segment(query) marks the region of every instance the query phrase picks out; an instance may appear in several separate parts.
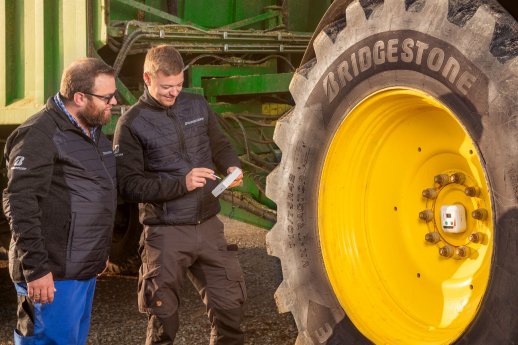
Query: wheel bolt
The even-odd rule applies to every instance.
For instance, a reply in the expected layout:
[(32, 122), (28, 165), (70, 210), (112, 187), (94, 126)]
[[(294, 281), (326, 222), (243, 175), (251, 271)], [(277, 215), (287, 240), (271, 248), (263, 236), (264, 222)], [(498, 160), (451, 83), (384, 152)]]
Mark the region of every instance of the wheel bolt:
[(472, 217), (475, 219), (479, 220), (483, 220), (487, 219), (488, 213), (486, 209), (480, 208), (475, 210), (472, 213)]
[(454, 249), (450, 245), (446, 245), (446, 246), (440, 248), (439, 250), (439, 254), (444, 257), (452, 257), (454, 253)]
[(482, 243), (484, 239), (484, 234), (480, 232), (474, 232), (476, 233), (472, 233), (469, 237), (469, 241), (475, 243)]
[(430, 243), (433, 244), (434, 244), (440, 241), (440, 234), (437, 232), (430, 232), (425, 235), (425, 240)]
[(449, 177), (449, 181), (452, 183), (463, 184), (466, 178), (464, 174), (460, 172), (458, 172), (453, 174)]
[(465, 194), (470, 197), (478, 197), (480, 194), (480, 188), (475, 186), (471, 186), (473, 187), (467, 187), (465, 190)]
[(419, 213), (419, 218), (424, 221), (428, 222), (432, 220), (434, 215), (432, 210), (428, 209), (424, 210)]
[(422, 196), (428, 199), (436, 199), (438, 194), (438, 192), (433, 188), (429, 188), (422, 191)]
[(434, 176), (434, 182), (442, 186), (448, 184), (449, 182), (449, 176), (446, 174), (442, 174)]
[(464, 246), (460, 246), (455, 249), (455, 256), (458, 258), (466, 258), (470, 256), (471, 254), (471, 249), (468, 247)]

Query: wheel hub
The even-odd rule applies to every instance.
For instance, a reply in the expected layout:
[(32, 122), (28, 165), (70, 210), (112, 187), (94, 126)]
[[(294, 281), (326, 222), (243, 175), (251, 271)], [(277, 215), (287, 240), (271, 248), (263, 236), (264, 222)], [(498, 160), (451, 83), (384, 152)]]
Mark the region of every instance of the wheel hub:
[(439, 255), (447, 258), (466, 259), (477, 252), (479, 246), (487, 235), (483, 234), (487, 226), (488, 211), (484, 199), (480, 197), (480, 187), (476, 185), (475, 179), (463, 172), (446, 172), (433, 176), (433, 186), (422, 191), (422, 196), (426, 203), (426, 209), (419, 213), (419, 219), (426, 224), (428, 231), (425, 235), (426, 242), (437, 247)]

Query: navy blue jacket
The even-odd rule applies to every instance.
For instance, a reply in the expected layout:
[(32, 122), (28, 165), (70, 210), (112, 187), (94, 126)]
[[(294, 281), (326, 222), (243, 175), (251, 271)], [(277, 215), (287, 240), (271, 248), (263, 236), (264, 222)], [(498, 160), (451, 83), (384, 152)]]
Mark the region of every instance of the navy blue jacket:
[(238, 157), (233, 148), (219, 127), (217, 116), (211, 111), (203, 96), (181, 92), (174, 105), (168, 108), (162, 106), (146, 91), (139, 101), (119, 119), (114, 137), (114, 151), (116, 156), (119, 191), (122, 197), (129, 201), (139, 203), (141, 222), (146, 225), (161, 224), (198, 224), (218, 213), (220, 209), (218, 199), (211, 194), (212, 189), (217, 185), (218, 181), (207, 180), (207, 184), (202, 188), (197, 188), (188, 193), (186, 186), (186, 175), (192, 168), (199, 167), (209, 168), (226, 174), (228, 167), (240, 165)]
[(21, 125), (9, 136), (5, 148), (9, 182), (3, 193), (3, 208), (13, 233), (9, 253), (9, 266), (11, 276), (14, 282), (32, 281), (52, 272), (55, 280), (93, 278), (104, 269), (109, 253), (116, 206), (116, 184), (115, 161), (110, 142), (98, 128), (95, 141), (84, 134), (50, 98), (44, 109)]

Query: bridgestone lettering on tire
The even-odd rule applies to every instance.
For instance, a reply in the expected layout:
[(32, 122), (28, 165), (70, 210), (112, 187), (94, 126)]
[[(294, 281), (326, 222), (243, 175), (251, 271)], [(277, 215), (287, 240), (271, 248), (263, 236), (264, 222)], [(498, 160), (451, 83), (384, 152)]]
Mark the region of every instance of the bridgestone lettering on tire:
[[(437, 1), (384, 0), (378, 1), (350, 2), (342, 18), (322, 30), (314, 40), (315, 58), (298, 69), (289, 88), (297, 106), (277, 122), (274, 138), (283, 153), (281, 164), (267, 178), (267, 194), (278, 206), (278, 222), (266, 237), (269, 253), (281, 259), (284, 280), (275, 295), (280, 312), (292, 312), (299, 331), (296, 344), (366, 344), (370, 343), (403, 344), (518, 344), (518, 149), (518, 31), (516, 21), (495, 2)], [(422, 190), (434, 186), (440, 193), (442, 186), (434, 184), (433, 175), (468, 170), (465, 185), (478, 184), (483, 189), (482, 196), (473, 199), (473, 208), (486, 208), (490, 218), (484, 222), (488, 240), (481, 244), (469, 243), (475, 253), (466, 260), (439, 256), (439, 246), (425, 242), (424, 235), (432, 226), (418, 218), (419, 209), (433, 203), (420, 195)], [(459, 278), (457, 288), (469, 291), (463, 303), (434, 306), (433, 311), (404, 305), (400, 301), (415, 301), (416, 306), (421, 305), (420, 297), (441, 300), (441, 294), (427, 294), (428, 284), (435, 285), (429, 291), (454, 282), (431, 281), (444, 275), (443, 268), (457, 274), (478, 261), (482, 265), (471, 269), (472, 282)], [(434, 162), (428, 170), (412, 157), (425, 157), (430, 146), (438, 147), (454, 134), (441, 133), (442, 125), (421, 114), (391, 116), (391, 103), (415, 113), (438, 109), (437, 121), (445, 120), (446, 127), (462, 139), (427, 160)], [(365, 317), (363, 307), (348, 301), (347, 292), (337, 290), (337, 286), (347, 286), (352, 290), (375, 287), (380, 301), (379, 310), (371, 309), (372, 321)], [(388, 158), (382, 154), (391, 139), (392, 130), (418, 119), (429, 121), (417, 138), (411, 138), (412, 131), (405, 132), (410, 138), (395, 138), (402, 143)], [(394, 286), (406, 291), (407, 285), (420, 286), (399, 300), (390, 291)], [(430, 174), (429, 184), (413, 181), (408, 166), (422, 174)], [(343, 222), (330, 223), (337, 229), (321, 228), (336, 212), (344, 212)], [(331, 259), (326, 248), (336, 246), (329, 238), (343, 244), (342, 252)], [(376, 179), (381, 170), (372, 166), (384, 164), (387, 171), (387, 181)], [(392, 248), (383, 248), (372, 234), (384, 235)], [(339, 157), (342, 146), (344, 165), (330, 165), (331, 157)], [(324, 199), (328, 190), (338, 195), (335, 204)], [(469, 212), (469, 227), (481, 226), (482, 222), (472, 218)], [(437, 323), (426, 324), (429, 314), (436, 314)], [(452, 243), (464, 235), (446, 234)], [(335, 184), (343, 174), (347, 188)], [(405, 276), (407, 267), (416, 267), (412, 276)], [(407, 258), (400, 250), (412, 246)], [(371, 285), (359, 277), (374, 277)], [(391, 318), (402, 322), (398, 331)], [(392, 261), (390, 253), (405, 259)], [(456, 200), (443, 195), (448, 202), (454, 205)], [(353, 162), (355, 156), (364, 157), (364, 161)], [(385, 272), (404, 272), (396, 277)], [(403, 150), (407, 139), (411, 148)], [(367, 297), (364, 308), (371, 308)], [(349, 224), (347, 217), (358, 218)], [(453, 247), (464, 245), (461, 239)], [(369, 101), (379, 105), (369, 108)], [(416, 236), (421, 240), (406, 242)], [(343, 199), (348, 209), (341, 208)], [(413, 147), (421, 139), (424, 144)], [(372, 209), (381, 211), (374, 216)], [(406, 315), (407, 306), (413, 311)]]

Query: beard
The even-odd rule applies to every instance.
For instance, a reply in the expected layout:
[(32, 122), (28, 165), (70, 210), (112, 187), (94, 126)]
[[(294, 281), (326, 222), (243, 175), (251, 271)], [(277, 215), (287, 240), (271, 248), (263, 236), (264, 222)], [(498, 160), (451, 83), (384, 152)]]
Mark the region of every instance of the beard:
[(97, 108), (92, 104), (94, 103), (89, 103), (86, 108), (82, 111), (77, 111), (77, 115), (83, 123), (87, 124), (89, 127), (93, 127), (102, 126), (106, 124), (110, 121), (111, 116), (105, 116), (105, 110)]

